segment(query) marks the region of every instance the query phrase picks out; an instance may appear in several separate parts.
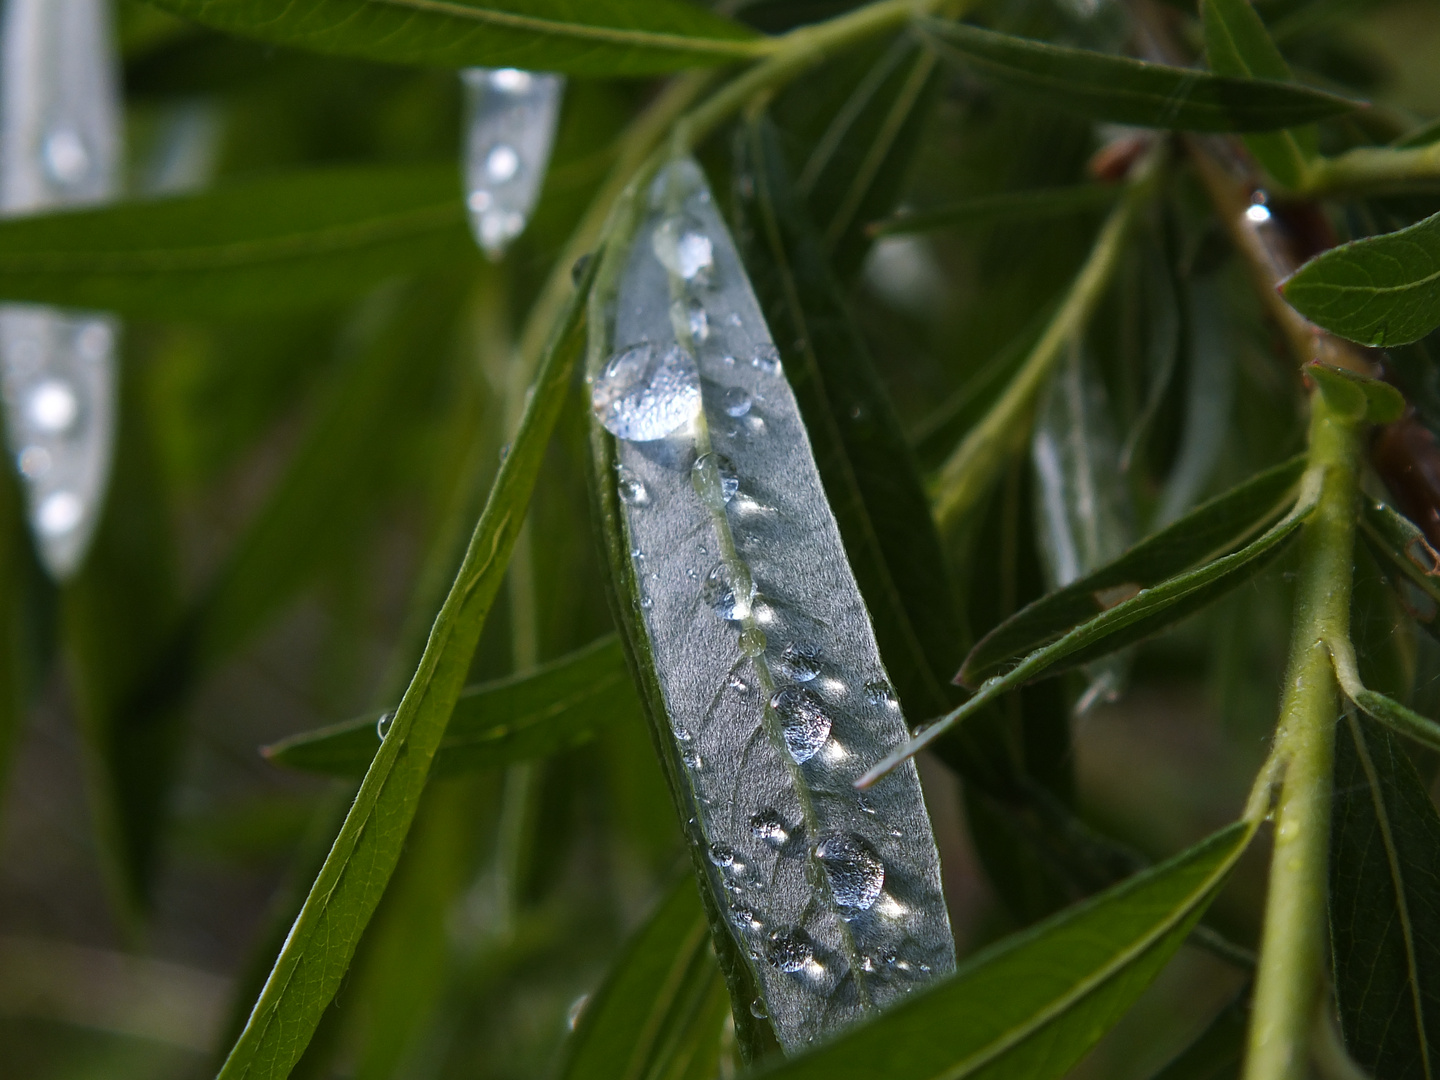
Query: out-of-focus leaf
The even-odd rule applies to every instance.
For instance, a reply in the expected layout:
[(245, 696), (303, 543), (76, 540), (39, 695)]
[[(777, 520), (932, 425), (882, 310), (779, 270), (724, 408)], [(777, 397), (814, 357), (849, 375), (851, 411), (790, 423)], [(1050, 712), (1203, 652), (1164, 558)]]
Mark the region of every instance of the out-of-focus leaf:
[(766, 54), (770, 43), (741, 25), (684, 0), (587, 0), (579, 4), (566, 0), (317, 0), (298, 6), (289, 0), (150, 0), (155, 6), (215, 28), (277, 44), (380, 61), (451, 67), (475, 66), (510, 67), (597, 76), (656, 74), (692, 66), (730, 62)]
[[(432, 767), (436, 776), (478, 770), (547, 756), (592, 740), (613, 724), (639, 718), (640, 706), (617, 638), (608, 636), (587, 647), (526, 674), (468, 687), (460, 695)], [(271, 762), (309, 772), (346, 777), (362, 777), (381, 744), (377, 733), (378, 713), (284, 739), (262, 751)]]
[(1366, 499), (1362, 504), (1359, 522), (1360, 535), (1382, 566), (1387, 569), (1389, 578), (1409, 614), (1423, 627), (1433, 635), (1440, 631), (1436, 621), (1440, 611), (1440, 557), (1423, 533), (1413, 522), (1386, 504)]
[(1008, 661), (1045, 645), (1080, 624), (1186, 570), (1234, 548), (1282, 513), (1305, 468), (1301, 457), (1272, 468), (1192, 511), (1165, 529), (1144, 540), (1114, 562), (1024, 608), (981, 639), (966, 659), (957, 678), (966, 686), (974, 687), (1002, 670)]
[(1395, 738), (1369, 719), (1351, 714), (1341, 722), (1337, 738), (1334, 817), (1331, 846), (1331, 936), (1337, 1000), (1347, 1048), (1358, 1063), (1372, 1076), (1408, 1080), (1429, 1077), (1440, 1046), (1440, 820), (1423, 781)]
[(631, 940), (604, 982), (584, 1004), (573, 1033), (565, 1044), (560, 1080), (709, 1080), (717, 1069), (721, 1029), (729, 1004), (724, 982), (709, 944), (708, 924), (693, 878), (678, 881), (649, 920)]
[(969, 961), (956, 975), (875, 1021), (842, 1036), (826, 1046), (760, 1075), (776, 1080), (934, 1080), (1023, 1078), (1037, 1080), (1063, 1076), (1122, 1014), (1162, 968), (1196, 922), (1253, 836), (1253, 826), (1241, 822), (1225, 829), (1178, 856), (989, 949)]
[(978, 197), (919, 211), (905, 211), (871, 224), (866, 231), (877, 237), (908, 234), (964, 226), (987, 226), (1018, 221), (1033, 221), (1073, 215), (1108, 207), (1118, 197), (1120, 188), (1108, 185), (1095, 184), (1005, 193)]
[(580, 345), (592, 269), (574, 294), (548, 345), (514, 443), (501, 468), (455, 582), (438, 617), (418, 669), (259, 998), (220, 1075), (225, 1080), (281, 1080), (301, 1055), (339, 985), (360, 938), (396, 865), (428, 775), (429, 767), (457, 700), (488, 612), (502, 581), (549, 438), (562, 407)]
[(1238, 78), (1135, 60), (1126, 57), (1058, 46), (953, 22), (925, 18), (919, 26), (945, 57), (1016, 89), (1042, 98), (1053, 107), (1097, 120), (1196, 132), (1238, 132), (1274, 130), (1338, 115), (1360, 106), (1360, 102), (1297, 85), (1265, 79)]
[[(1154, 586), (1134, 591), (1134, 582), (1125, 582), (1122, 595), (1129, 596), (1050, 643), (1024, 656), (1010, 669), (983, 682), (973, 698), (922, 730), (906, 744), (885, 755), (856, 782), (867, 787), (961, 721), (1002, 695), (1044, 675), (1052, 675), (1101, 657), (1158, 632), (1197, 611), (1258, 573), (1292, 540), (1316, 504), (1319, 480), (1309, 473), (1297, 501), (1284, 518), (1247, 546)], [(1104, 607), (1104, 596), (1092, 599), (1096, 606)], [(1004, 668), (1005, 660), (997, 659), (996, 668)]]
[(479, 258), (467, 227), (454, 164), (317, 169), (233, 184), (202, 193), (0, 221), (0, 299), (34, 301), (160, 318), (210, 318), (331, 303), (356, 297), (379, 282), (440, 265), (471, 262)]
[(1440, 213), (1404, 229), (1343, 244), (1314, 257), (1280, 285), (1283, 296), (1301, 314), (1330, 332), (1364, 345), (1380, 347), (1404, 345), (1418, 340), (1440, 325)]
[[(1201, 8), (1207, 59), (1212, 71), (1221, 75), (1260, 78), (1280, 82), (1292, 80), (1289, 68), (1249, 0), (1202, 0)], [(1304, 130), (1246, 135), (1246, 144), (1259, 162), (1276, 180), (1289, 187), (1298, 187), (1304, 176), (1307, 161), (1317, 153), (1317, 135), (1312, 127)]]
[(1249, 992), (1247, 988), (1220, 1011), (1211, 1022), (1190, 1044), (1153, 1076), (1150, 1080), (1234, 1080), (1238, 1075), (1244, 1052), (1249, 1019), (1248, 1006)]
[(20, 736), (30, 697), (37, 681), (35, 643), (31, 640), (29, 603), (32, 584), (37, 577), (23, 517), (22, 498), (13, 473), (6, 466), (0, 466), (0, 799), (6, 789), (12, 755)]

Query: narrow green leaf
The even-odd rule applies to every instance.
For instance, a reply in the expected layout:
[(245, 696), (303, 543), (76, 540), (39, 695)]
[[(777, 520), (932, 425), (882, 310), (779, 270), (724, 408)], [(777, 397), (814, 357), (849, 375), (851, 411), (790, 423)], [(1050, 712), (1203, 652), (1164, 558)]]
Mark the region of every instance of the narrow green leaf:
[(1053, 45), (952, 22), (925, 18), (920, 24), (923, 33), (946, 56), (1003, 84), (1039, 97), (1057, 109), (1099, 120), (1168, 129), (1203, 132), (1249, 132), (1286, 128), (1350, 111), (1363, 103), (1317, 90), (1268, 79), (1240, 78), (1144, 62), (1125, 57)]
[(916, 995), (885, 1016), (787, 1064), (761, 1074), (768, 1080), (954, 1080), (1018, 1078), (1041, 1080), (1063, 1076), (1118, 1019), (1165, 965), (1202, 913), (1253, 836), (1253, 825), (1240, 823), (1224, 829), (1184, 853), (983, 952), (938, 986)]
[(1244, 548), (1139, 592), (1126, 591), (1131, 596), (1027, 656), (1003, 674), (988, 678), (969, 701), (918, 732), (913, 739), (885, 755), (856, 782), (857, 787), (867, 787), (954, 726), (1005, 693), (1047, 674), (1052, 675), (1101, 657), (1158, 632), (1197, 611), (1254, 575), (1276, 557), (1297, 532), (1317, 503), (1319, 483), (1315, 474), (1307, 474), (1298, 500), (1284, 518)]
[(1310, 260), (1280, 285), (1283, 296), (1301, 314), (1323, 328), (1352, 341), (1375, 347), (1396, 346), (1415, 342), (1440, 325), (1440, 212), (1404, 229), (1347, 243), (1329, 250)]
[(729, 1004), (724, 983), (709, 944), (708, 925), (693, 878), (687, 876), (676, 885), (628, 945), (602, 985), (585, 1004), (574, 1031), (565, 1044), (559, 1080), (680, 1080), (713, 1077), (717, 1066), (721, 1029)]
[(1440, 632), (1436, 619), (1440, 614), (1440, 557), (1421, 530), (1406, 517), (1384, 503), (1366, 499), (1362, 504), (1358, 532), (1379, 562), (1390, 572), (1387, 576), (1408, 613), (1432, 635)]
[(157, 7), (221, 30), (295, 48), (389, 62), (450, 67), (472, 66), (513, 67), (594, 76), (645, 75), (754, 57), (768, 52), (768, 42), (744, 27), (685, 0), (584, 0), (583, 4), (568, 0), (314, 0), (298, 5), (291, 0), (149, 0)]
[(1440, 1066), (1440, 821), (1425, 784), (1398, 742), (1384, 728), (1351, 713), (1340, 725), (1336, 754), (1335, 798), (1331, 844), (1331, 936), (1336, 994), (1347, 1050), (1368, 1073), (1389, 1080), (1427, 1080)]
[(1083, 622), (1181, 572), (1231, 550), (1282, 513), (1305, 468), (1302, 456), (1270, 469), (1193, 510), (1163, 530), (1136, 545), (1118, 559), (1066, 587), (1037, 600), (988, 633), (971, 651), (956, 679), (971, 689), (1002, 670), (1009, 661), (1042, 647)]
[(906, 211), (873, 223), (867, 229), (875, 237), (912, 234), (959, 226), (987, 226), (1018, 221), (1035, 221), (1068, 216), (1108, 207), (1118, 198), (1121, 188), (1109, 185), (1093, 184), (997, 194), (968, 199), (920, 211)]
[(473, 262), (479, 258), (467, 226), (454, 164), (316, 169), (227, 185), (202, 193), (0, 221), (0, 297), (161, 318), (211, 318), (332, 303), (359, 295), (381, 281), (437, 266)]
[[(469, 686), (460, 695), (431, 769), (437, 776), (473, 771), (546, 756), (588, 742), (614, 724), (638, 717), (640, 708), (618, 639), (611, 635), (527, 674)], [(262, 750), (267, 758), (277, 764), (318, 774), (358, 778), (364, 774), (381, 745), (377, 726), (383, 714), (376, 713), (285, 739)]]
[(1423, 716), (1392, 698), (1371, 689), (1359, 689), (1349, 695), (1357, 706), (1372, 718), (1394, 731), (1432, 749), (1440, 750), (1440, 724)]
[(1325, 364), (1317, 360), (1305, 365), (1304, 370), (1320, 387), (1335, 411), (1357, 422), (1390, 423), (1398, 419), (1404, 413), (1405, 403), (1403, 395), (1394, 387), (1382, 381), (1364, 376), (1344, 368)]
[(514, 442), (501, 468), (450, 594), (440, 612), (417, 671), (251, 1015), (221, 1071), (221, 1080), (281, 1080), (298, 1060), (340, 984), (359, 939), (396, 865), (434, 756), (458, 698), (482, 628), (505, 572), (549, 439), (564, 402), (580, 347), (592, 268), (557, 323)]
[[(1220, 75), (1250, 77), (1285, 82), (1292, 80), (1289, 68), (1249, 0), (1202, 0), (1201, 9), (1207, 58), (1212, 71)], [(1246, 135), (1246, 144), (1259, 162), (1276, 180), (1288, 187), (1298, 187), (1303, 180), (1308, 160), (1317, 154), (1317, 136), (1312, 128), (1301, 132), (1288, 131)]]

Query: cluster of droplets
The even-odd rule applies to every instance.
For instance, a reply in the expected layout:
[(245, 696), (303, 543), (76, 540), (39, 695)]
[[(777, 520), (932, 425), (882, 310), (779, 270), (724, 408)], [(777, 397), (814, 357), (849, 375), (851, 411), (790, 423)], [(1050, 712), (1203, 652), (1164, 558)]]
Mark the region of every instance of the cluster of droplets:
[(491, 258), (499, 258), (525, 227), (539, 195), (548, 164), (564, 83), (561, 76), (529, 72), (512, 68), (473, 68), (462, 71), (467, 103), (465, 159), (466, 201), (476, 239)]

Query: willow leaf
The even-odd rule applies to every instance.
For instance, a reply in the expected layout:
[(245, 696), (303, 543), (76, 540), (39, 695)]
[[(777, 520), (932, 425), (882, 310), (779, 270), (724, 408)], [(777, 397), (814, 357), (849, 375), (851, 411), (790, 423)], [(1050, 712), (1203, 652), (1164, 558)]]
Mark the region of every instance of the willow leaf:
[(762, 1074), (767, 1080), (934, 1080), (1046, 1080), (1063, 1076), (1122, 1014), (1159, 972), (1208, 905), (1252, 836), (1254, 827), (1242, 822), (1222, 830), (1182, 854), (989, 949), (966, 963), (954, 976), (874, 1022), (788, 1064)]
[(1360, 102), (1294, 84), (1265, 79), (1231, 77), (1040, 42), (957, 23), (926, 18), (920, 25), (925, 35), (946, 57), (1015, 89), (1040, 97), (1057, 109), (1104, 121), (1195, 132), (1249, 132), (1287, 128), (1356, 109)]
[[(546, 756), (591, 741), (611, 725), (638, 717), (640, 708), (618, 639), (609, 635), (584, 648), (526, 674), (468, 686), (459, 697), (432, 767), (437, 776), (479, 770)], [(318, 774), (357, 778), (363, 776), (381, 744), (377, 729), (386, 715), (377, 713), (285, 739), (263, 750), (267, 758), (277, 764)]]
[(1119, 189), (1111, 185), (1092, 184), (1003, 193), (972, 198), (917, 211), (906, 211), (873, 223), (867, 229), (875, 237), (903, 235), (964, 226), (982, 227), (1018, 221), (1036, 221), (1079, 214), (1109, 207), (1119, 195)]
[(1310, 321), (1348, 340), (1375, 347), (1399, 346), (1419, 340), (1440, 325), (1440, 212), (1405, 228), (1339, 245), (1313, 258), (1280, 285), (1285, 299)]
[(1440, 614), (1440, 557), (1423, 533), (1413, 522), (1388, 505), (1367, 499), (1363, 502), (1359, 520), (1359, 533), (1372, 553), (1389, 572), (1388, 577), (1409, 614), (1423, 627), (1433, 635), (1440, 631), (1437, 618)]
[(477, 260), (453, 165), (317, 169), (228, 185), (203, 193), (0, 221), (0, 297), (164, 318), (212, 318), (327, 304), (355, 297), (382, 281), (432, 267)]
[(658, 176), (632, 248), (602, 272), (602, 282), (614, 281), (613, 326), (592, 338), (592, 395), (599, 423), (594, 446), (620, 614), (679, 806), (718, 926), (717, 946), (735, 1001), (757, 1000), (781, 1046), (795, 1050), (893, 1003), (955, 962), (930, 825), (913, 766), (865, 800), (851, 786), (860, 764), (906, 731), (772, 336), (698, 165), (678, 160)]
[(1146, 589), (1232, 549), (1284, 511), (1284, 501), (1294, 490), (1304, 469), (1304, 458), (1296, 458), (1267, 470), (1188, 513), (1164, 529), (1141, 542), (1113, 562), (1026, 607), (983, 637), (967, 658), (956, 679), (972, 688), (1004, 669), (1007, 663), (1051, 642), (1073, 628)]
[(298, 6), (291, 0), (149, 0), (157, 7), (223, 31), (297, 48), (389, 62), (451, 67), (478, 66), (507, 67), (595, 76), (656, 74), (698, 65), (723, 63), (763, 54), (768, 43), (744, 27), (685, 0), (582, 0), (315, 0)]
[(724, 982), (709, 946), (707, 920), (692, 878), (679, 881), (627, 947), (598, 990), (588, 999), (565, 1048), (560, 1080), (613, 1080), (621, 1077), (639, 1080), (708, 1080), (717, 1072), (722, 1023), (729, 1008)]
[(1334, 819), (1331, 846), (1331, 932), (1336, 994), (1347, 1049), (1370, 1075), (1403, 1080), (1433, 1077), (1440, 1050), (1440, 820), (1423, 781), (1395, 738), (1365, 717), (1350, 715), (1341, 723), (1337, 742)]
[(537, 477), (546, 444), (561, 411), (577, 354), (589, 279), (581, 282), (548, 346), (510, 453), (503, 462), (452, 589), (438, 616), (417, 671), (320, 872), (244, 1028), (221, 1071), (220, 1080), (277, 1080), (289, 1074), (340, 984), (361, 935), (398, 860), (437, 749), (457, 701), (483, 625), (501, 583)]

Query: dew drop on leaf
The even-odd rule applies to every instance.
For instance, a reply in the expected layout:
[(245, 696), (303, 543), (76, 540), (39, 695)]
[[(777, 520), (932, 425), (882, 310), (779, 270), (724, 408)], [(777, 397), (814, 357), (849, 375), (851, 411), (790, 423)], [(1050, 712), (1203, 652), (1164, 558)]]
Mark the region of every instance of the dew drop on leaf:
[(739, 481), (737, 469), (732, 461), (725, 455), (713, 452), (708, 452), (698, 456), (692, 468), (692, 479), (697, 491), (703, 499), (709, 487), (717, 482), (721, 499), (725, 503), (729, 503), (739, 491)]
[(767, 808), (756, 813), (750, 820), (751, 830), (754, 836), (773, 849), (781, 847), (789, 840), (789, 833), (784, 820), (777, 810)]
[(732, 568), (722, 561), (714, 565), (707, 575), (702, 586), (702, 596), (706, 604), (722, 619), (729, 621), (739, 621), (749, 616), (755, 593), (755, 585), (743, 567)]
[(751, 359), (751, 366), (768, 375), (779, 375), (782, 370), (780, 354), (773, 344), (759, 346)]
[(619, 438), (637, 442), (651, 441), (663, 438), (691, 421), (700, 409), (700, 380), (693, 355), (676, 343), (663, 350), (647, 341), (620, 351), (607, 362), (595, 379), (591, 392), (593, 409), (604, 427)]
[(618, 471), (618, 492), (622, 501), (629, 505), (636, 506), (644, 506), (649, 504), (650, 498), (648, 490), (642, 481), (630, 470), (622, 466)]
[(836, 902), (843, 907), (862, 910), (868, 910), (879, 896), (885, 880), (884, 863), (864, 839), (854, 834), (834, 834), (822, 838), (816, 846), (816, 856), (824, 869)]
[(789, 686), (775, 693), (770, 700), (770, 706), (779, 718), (786, 747), (796, 763), (802, 763), (814, 756), (829, 737), (833, 723), (820, 699), (810, 691), (801, 687)]
[(731, 417), (738, 418), (747, 414), (752, 408), (753, 400), (750, 394), (744, 388), (731, 386), (724, 389), (721, 394), (721, 405), (724, 412)]
[(739, 636), (739, 646), (742, 653), (749, 657), (755, 657), (760, 655), (764, 652), (767, 642), (765, 632), (758, 627), (751, 626), (744, 629)]
[(814, 948), (812, 940), (806, 931), (800, 928), (773, 931), (766, 942), (765, 959), (774, 967), (785, 972), (796, 972), (801, 970), (814, 958)]
[(814, 680), (820, 673), (819, 650), (815, 646), (801, 642), (792, 642), (786, 645), (773, 667), (778, 673), (797, 682), (808, 682)]
[(660, 223), (652, 235), (652, 248), (655, 255), (667, 270), (689, 283), (700, 286), (708, 285), (713, 272), (714, 261), (712, 240), (694, 220), (683, 216), (673, 216)]
[(393, 710), (384, 713), (377, 719), (376, 730), (378, 738), (383, 741), (387, 735), (395, 717), (395, 713)]

